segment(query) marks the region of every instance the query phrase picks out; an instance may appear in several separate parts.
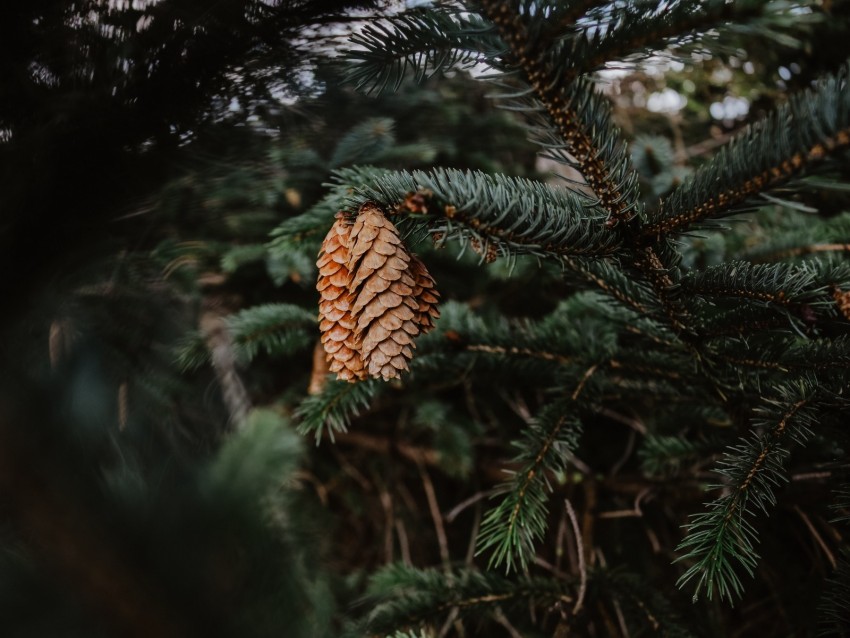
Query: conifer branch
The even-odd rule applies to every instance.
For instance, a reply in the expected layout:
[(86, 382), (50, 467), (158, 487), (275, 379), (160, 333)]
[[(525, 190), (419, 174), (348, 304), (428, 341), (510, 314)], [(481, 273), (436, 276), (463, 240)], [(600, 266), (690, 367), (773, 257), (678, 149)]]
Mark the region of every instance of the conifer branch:
[[(811, 372), (841, 371), (850, 368), (850, 340), (846, 335), (831, 339), (803, 339), (774, 336), (766, 344), (757, 342), (752, 344), (745, 339), (725, 339), (723, 345), (713, 352), (707, 353), (710, 358), (714, 358), (740, 366), (770, 370), (774, 370), (785, 373), (794, 372), (804, 375)], [(825, 382), (832, 377), (825, 377), (821, 382)]]
[(616, 252), (620, 241), (605, 230), (604, 213), (589, 199), (566, 189), (556, 188), (531, 180), (450, 169), (435, 169), (431, 171), (371, 172), (365, 176), (361, 170), (337, 171), (337, 179), (354, 190), (345, 208), (352, 209), (364, 201), (379, 201), (397, 213), (407, 215), (412, 222), (427, 222), (433, 232), (479, 242), (485, 253), (490, 245), (501, 254), (533, 254), (544, 258), (556, 255), (577, 255), (600, 256)]
[(373, 379), (357, 383), (349, 383), (342, 381), (332, 380), (327, 383), (319, 394), (309, 396), (304, 399), (296, 410), (295, 415), (298, 420), (298, 431), (302, 434), (313, 434), (318, 445), (326, 429), (332, 443), (336, 432), (345, 432), (352, 419), (369, 406), (385, 386)]
[(226, 326), (241, 358), (249, 362), (261, 351), (272, 356), (286, 356), (311, 346), (314, 341), (313, 331), (317, 323), (315, 315), (302, 307), (290, 304), (268, 304), (250, 307), (227, 317)]
[(692, 516), (687, 526), (688, 534), (677, 549), (688, 552), (676, 560), (693, 563), (679, 579), (678, 584), (681, 588), (695, 579), (694, 600), (704, 591), (710, 600), (716, 594), (722, 599), (733, 601), (741, 595), (743, 588), (737, 567), (752, 575), (759, 557), (755, 548), (758, 538), (758, 532), (748, 520), (758, 512), (766, 513), (776, 502), (774, 488), (786, 480), (783, 467), (788, 454), (786, 440), (801, 444), (812, 434), (810, 428), (817, 414), (811, 407), (812, 395), (794, 400), (780, 408), (775, 404), (762, 410), (762, 416), (757, 423), (763, 423), (768, 419), (775, 419), (764, 434), (756, 434), (743, 440), (726, 454), (717, 472), (729, 479), (729, 486), (717, 485), (727, 489), (728, 493), (709, 504), (706, 512)]
[(512, 608), (522, 603), (538, 606), (572, 602), (573, 581), (561, 582), (550, 579), (524, 577), (512, 581), (489, 572), (481, 572), (470, 569), (454, 569), (447, 575), (445, 571), (434, 569), (419, 569), (395, 563), (384, 568), (372, 577), (368, 592), (373, 608), (362, 630), (372, 633), (384, 633), (402, 626), (416, 626), (426, 622), (434, 622), (443, 614), (456, 608), (460, 617), (473, 617), (489, 614), (495, 607)]
[(199, 331), (193, 331), (183, 336), (175, 346), (174, 358), (176, 363), (182, 372), (190, 372), (209, 364), (211, 359), (210, 352), (203, 334)]
[[(850, 244), (846, 240), (850, 233), (850, 214), (844, 213), (827, 219), (796, 215), (784, 215), (778, 223), (771, 223), (770, 217), (759, 221), (767, 226), (770, 231), (763, 241), (741, 252), (740, 257), (747, 261), (762, 262), (770, 262), (826, 254), (827, 257), (839, 257), (828, 253), (841, 253), (850, 252)], [(800, 189), (814, 187), (811, 179), (803, 179), (800, 185)]]
[(639, 283), (634, 281), (608, 261), (589, 261), (564, 256), (563, 263), (587, 282), (589, 282), (605, 294), (642, 315), (649, 314), (653, 300), (651, 292)]
[(844, 547), (838, 559), (836, 568), (828, 579), (818, 607), (819, 616), (818, 621), (819, 629), (818, 636), (845, 636), (850, 623), (850, 549)]
[(788, 315), (777, 313), (774, 308), (756, 307), (757, 308), (747, 307), (743, 308), (737, 308), (725, 313), (719, 313), (715, 316), (701, 320), (697, 329), (700, 336), (706, 339), (733, 336), (763, 335), (772, 331), (787, 332), (794, 327)]
[(386, 117), (378, 117), (365, 120), (352, 128), (341, 138), (334, 149), (329, 162), (329, 166), (335, 168), (347, 165), (359, 163), (375, 162), (389, 149), (395, 145), (394, 120)]
[(672, 329), (681, 334), (685, 334), (689, 329), (690, 315), (679, 297), (679, 285), (673, 278), (671, 273), (676, 273), (675, 269), (667, 266), (661, 259), (659, 251), (652, 247), (646, 246), (637, 250), (634, 263), (637, 268), (647, 278), (660, 301), (666, 317)]
[(759, 207), (756, 196), (782, 184), (823, 162), (833, 154), (850, 147), (850, 93), (847, 89), (847, 69), (846, 65), (839, 73), (820, 82), (817, 88), (794, 96), (765, 120), (749, 127), (720, 150), (713, 160), (696, 171), (689, 179), (663, 200), (641, 232), (643, 237), (650, 239), (673, 233), (681, 233), (701, 222)]
[(644, 438), (638, 453), (641, 463), (642, 472), (650, 476), (676, 476), (685, 464), (697, 464), (709, 453), (713, 452), (719, 447), (715, 440), (692, 440), (682, 436), (664, 436), (653, 434)]
[(732, 263), (689, 275), (683, 282), (683, 289), (689, 297), (689, 306), (699, 313), (695, 331), (704, 340), (730, 336), (755, 337), (775, 333), (774, 338), (782, 338), (781, 333), (793, 332), (799, 335), (820, 335), (820, 327), (836, 321), (846, 310), (845, 294), (842, 290), (849, 280), (845, 267), (834, 268), (824, 267), (824, 263), (794, 265), (784, 264), (772, 264), (767, 268), (762, 265)]
[(836, 512), (836, 516), (830, 519), (830, 523), (850, 523), (850, 477), (848, 477), (846, 471), (849, 468), (845, 468), (844, 476), (842, 477), (844, 482), (834, 491), (834, 500), (830, 507), (832, 511)]
[(815, 273), (810, 269), (783, 263), (767, 265), (756, 265), (745, 262), (732, 261), (715, 266), (691, 274), (683, 280), (682, 285), (689, 293), (712, 297), (735, 297), (786, 306), (790, 304), (810, 302), (825, 292), (824, 288), (815, 281)]
[[(824, 590), (818, 608), (819, 615), (818, 622), (820, 630), (818, 636), (825, 636), (842, 635), (850, 625), (850, 548), (846, 544), (841, 549), (837, 562), (832, 574), (826, 581)], [(830, 507), (837, 515), (830, 520), (831, 523), (840, 523), (846, 525), (850, 520), (850, 485), (847, 481), (847, 475), (845, 470), (842, 477), (844, 482), (834, 491), (834, 500)]]
[(599, 69), (609, 62), (642, 52), (646, 53), (673, 45), (698, 42), (705, 31), (721, 27), (733, 20), (739, 21), (748, 20), (751, 29), (754, 19), (763, 15), (764, 3), (760, 0), (751, 0), (731, 4), (721, 0), (711, 0), (699, 3), (680, 2), (660, 7), (658, 1), (629, 3), (622, 6), (613, 5), (587, 15), (587, 24), (577, 25), (571, 55), (565, 56), (569, 65), (575, 67), (574, 73), (581, 73)]
[(757, 357), (746, 357), (723, 354), (718, 354), (714, 356), (720, 360), (740, 367), (767, 370), (772, 370), (780, 372), (787, 372), (790, 370), (780, 362), (767, 360)]
[(606, 0), (567, 0), (555, 4), (550, 10), (549, 14), (545, 16), (545, 20), (540, 21), (540, 32), (537, 41), (550, 41), (551, 38), (560, 36), (566, 31), (575, 28), (577, 20), (595, 7), (605, 4)]
[(395, 92), (409, 71), (413, 74), (417, 82), (454, 67), (466, 67), (489, 58), (503, 49), (501, 43), (495, 34), (488, 33), (488, 26), (475, 16), (459, 15), (444, 7), (432, 9), (416, 9), (390, 17), (381, 17), (366, 24), (350, 41), (354, 47), (345, 52), (348, 63), (348, 79), (355, 83), (356, 88), (370, 94), (379, 94), (388, 87)]
[(564, 81), (542, 51), (538, 51), (522, 15), (512, 9), (511, 3), (497, 0), (484, 0), (481, 4), (487, 17), (496, 25), (502, 38), (509, 46), (512, 60), (519, 66), (527, 83), (544, 106), (569, 154), (575, 159), (576, 166), (609, 216), (608, 223), (613, 226), (632, 217), (638, 204), (637, 183), (622, 142), (617, 132), (610, 123), (610, 105), (594, 93), (592, 84), (584, 79), (574, 82)]
[[(617, 359), (612, 359), (604, 363), (613, 370), (623, 370), (633, 372), (642, 377), (664, 378), (672, 380), (678, 380), (682, 379), (682, 374), (676, 371), (639, 363), (627, 363)], [(650, 352), (642, 352), (642, 359), (647, 359)], [(669, 357), (665, 359), (669, 361)]]
[(572, 399), (557, 401), (548, 405), (534, 422), (525, 430), (521, 451), (515, 460), (522, 463), (522, 467), (508, 487), (508, 492), (499, 504), (485, 516), (479, 533), (477, 554), (493, 549), (489, 565), (496, 567), (504, 564), (507, 571), (520, 567), (525, 570), (535, 551), (535, 543), (541, 539), (546, 529), (548, 479), (547, 475), (551, 472), (565, 469), (569, 452), (575, 449), (581, 430), (581, 424), (573, 413), (575, 400), (596, 367), (592, 366), (581, 380)]
[(821, 244), (812, 244), (794, 247), (764, 255), (760, 258), (766, 261), (777, 261), (789, 258), (800, 257), (822, 253), (833, 252), (850, 252), (850, 243), (823, 243)]
[[(536, 38), (531, 37), (524, 16), (510, 10), (510, 3), (488, 2), (483, 3), (485, 11), (497, 26), (503, 39), (509, 44), (514, 61), (518, 61), (528, 83), (545, 106), (560, 139), (552, 139), (551, 146), (556, 149), (561, 148), (568, 153), (567, 161), (577, 167), (608, 216), (607, 225), (612, 226), (624, 220), (633, 218), (638, 206), (638, 188), (636, 174), (631, 168), (628, 156), (616, 130), (610, 122), (610, 107), (606, 101), (595, 94), (592, 83), (586, 80), (569, 81), (550, 60), (549, 51), (537, 50)], [(676, 282), (656, 249), (646, 246), (639, 251), (635, 264), (650, 281), (663, 306), (667, 319), (677, 332), (687, 332), (688, 312), (676, 298)], [(542, 24), (539, 15), (534, 24)]]

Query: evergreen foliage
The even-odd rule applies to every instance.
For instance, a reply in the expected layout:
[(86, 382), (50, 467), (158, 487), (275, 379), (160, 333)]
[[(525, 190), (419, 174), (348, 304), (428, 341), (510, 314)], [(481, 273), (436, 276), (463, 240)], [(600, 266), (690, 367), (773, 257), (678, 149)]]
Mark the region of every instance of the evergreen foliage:
[(299, 418), (299, 431), (304, 434), (313, 434), (318, 444), (327, 429), (328, 437), (333, 441), (335, 432), (345, 432), (353, 417), (370, 405), (375, 396), (380, 392), (382, 386), (373, 380), (353, 385), (345, 382), (329, 381), (321, 393), (307, 398), (300, 404), (297, 414)]
[[(850, 551), (847, 544), (846, 426), (850, 372), (850, 169), (850, 3), (843, 1), (490, 0), (390, 3), (152, 1), (45, 3), (0, 10), (0, 28), (22, 48), (4, 61), (0, 106), (1, 195), (12, 214), (0, 243), (8, 298), (19, 300), (2, 320), (4, 351), (0, 389), (0, 614), (11, 635), (399, 636), (731, 635), (741, 627), (768, 635), (847, 635), (850, 630)], [(337, 211), (353, 213), (366, 201), (378, 204), (433, 274), (442, 298), (436, 329), (418, 339), (409, 372), (391, 382), (345, 383), (329, 378), (318, 339), (314, 260)], [(640, 108), (637, 88), (665, 81), (685, 103), (672, 115)], [(746, 95), (749, 111), (737, 121), (711, 93)], [(759, 83), (747, 66), (779, 72), (782, 81)], [(91, 143), (92, 157), (74, 164), (75, 150)], [(30, 255), (45, 255), (31, 271), (19, 267)], [(102, 192), (90, 193), (93, 174), (105, 182)]]
[(403, 618), (408, 625), (417, 625), (439, 616), (441, 611), (456, 608), (461, 616), (472, 616), (491, 613), (493, 609), (504, 608), (526, 604), (530, 601), (537, 605), (561, 601), (570, 602), (568, 597), (558, 585), (550, 580), (523, 579), (519, 582), (511, 582), (495, 575), (469, 570), (454, 570), (447, 572), (439, 570), (420, 570), (400, 565), (391, 565), (376, 573), (370, 582), (369, 595), (380, 602), (374, 606), (368, 617), (366, 626), (369, 631), (386, 632)]
[[(832, 410), (846, 380), (845, 327), (839, 325), (833, 291), (848, 285), (840, 261), (759, 263), (729, 259), (706, 268), (683, 268), (681, 248), (667, 237), (705, 227), (718, 218), (771, 206), (800, 210), (794, 202), (776, 197), (777, 188), (799, 187), (814, 175), (840, 167), (847, 140), (846, 69), (842, 68), (737, 135), (667, 195), (675, 174), (672, 147), (648, 137), (635, 142), (631, 160), (607, 104), (586, 74), (611, 61), (677, 44), (679, 56), (696, 42), (709, 47), (745, 33), (793, 44), (789, 7), (749, 3), (676, 3), (662, 9), (653, 3), (481, 3), (469, 6), (441, 5), (377, 19), (352, 41), (350, 78), (369, 93), (398, 89), (408, 68), (416, 79), (483, 61), (495, 71), (484, 78), (503, 89), (496, 97), (508, 108), (527, 114), (532, 138), (581, 176), (555, 189), (535, 182), (441, 169), (411, 173), (367, 170), (337, 172), (348, 210), (368, 200), (381, 202), (402, 219), (437, 236), (438, 245), (457, 237), (462, 248), (472, 244), (483, 260), (490, 246), (506, 259), (530, 254), (542, 260), (556, 259), (579, 288), (595, 287), (608, 294), (618, 311), (593, 310), (596, 318), (633, 333), (630, 347), (616, 330), (604, 356), (581, 355), (587, 346), (565, 342), (563, 323), (539, 340), (533, 336), (547, 322), (490, 328), (487, 322), (450, 331), (464, 349), (502, 358), (539, 358), (547, 363), (552, 380), (539, 418), (530, 421), (519, 438), (516, 477), (481, 523), (478, 552), (491, 552), (490, 564), (527, 569), (546, 533), (551, 478), (564, 475), (577, 448), (582, 416), (623, 400), (630, 381), (643, 392), (691, 395), (697, 409), (711, 410), (742, 401), (754, 418), (715, 470), (725, 494), (691, 519), (679, 560), (688, 565), (679, 583), (697, 582), (695, 592), (733, 601), (744, 593), (741, 573), (755, 574), (759, 533), (751, 518), (776, 506), (776, 488), (785, 483), (789, 444), (803, 445)], [(669, 457), (698, 457), (702, 447), (683, 438), (655, 436), (643, 451), (652, 474), (679, 467)], [(644, 184), (657, 203), (641, 199), (640, 174), (655, 176)], [(641, 363), (628, 360), (633, 347), (641, 351)], [(491, 372), (473, 361), (471, 375)], [(571, 380), (575, 387), (570, 400), (561, 397)], [(830, 219), (821, 232), (840, 232)], [(565, 306), (552, 315), (573, 318)], [(423, 358), (436, 355), (429, 341)]]
[(562, 474), (566, 471), (570, 455), (578, 446), (581, 424), (570, 412), (571, 405), (566, 401), (549, 403), (545, 412), (530, 424), (518, 446), (519, 452), (515, 460), (521, 464), (514, 480), (505, 489), (507, 493), (498, 506), (490, 510), (482, 523), (478, 552), (492, 550), (491, 564), (497, 567), (504, 563), (510, 570), (516, 560), (525, 570), (534, 554), (536, 544), (543, 538), (546, 528), (548, 494), (551, 490), (547, 477), (552, 474)]
[(315, 316), (310, 312), (296, 305), (284, 304), (270, 304), (248, 308), (229, 316), (227, 322), (227, 328), (233, 339), (238, 353), (247, 361), (253, 359), (260, 350), (264, 351), (267, 355), (280, 357), (289, 355), (310, 346), (313, 342), (311, 331), (316, 325)]

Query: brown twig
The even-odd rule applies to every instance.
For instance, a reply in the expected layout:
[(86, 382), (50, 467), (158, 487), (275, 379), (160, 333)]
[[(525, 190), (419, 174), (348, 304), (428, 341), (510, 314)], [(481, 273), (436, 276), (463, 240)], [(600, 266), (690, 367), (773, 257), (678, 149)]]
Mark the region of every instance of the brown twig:
[(394, 452), (415, 463), (422, 462), (431, 466), (439, 466), (439, 454), (433, 449), (414, 446), (407, 443), (395, 441), (361, 432), (344, 432), (336, 434), (337, 444), (345, 446), (351, 446), (370, 451), (386, 454)]
[(417, 465), (422, 482), (432, 519), (434, 523), (436, 533), (439, 547), (440, 556), (445, 569), (450, 569), (450, 557), (446, 532), (442, 515), (440, 511), (432, 481), (425, 468), (424, 462), (420, 461)]
[(850, 251), (850, 243), (826, 243), (824, 244), (815, 244), (797, 247), (760, 256), (756, 261), (769, 261), (782, 260), (791, 257), (797, 257), (824, 252), (846, 252)]
[(457, 516), (470, 506), (475, 504), (484, 499), (496, 494), (499, 490), (489, 490), (485, 491), (481, 491), (474, 494), (457, 505), (444, 516), (447, 523), (452, 523)]
[(584, 388), (587, 382), (599, 367), (599, 364), (594, 364), (587, 369), (581, 379), (578, 385), (571, 396), (572, 401), (576, 401)]
[(230, 415), (230, 424), (238, 430), (243, 425), (252, 405), (247, 391), (236, 368), (236, 356), (234, 352), (232, 341), (223, 316), (217, 308), (210, 307), (203, 312), (200, 319), (200, 330), (204, 337), (211, 356), (212, 364), (222, 392), (222, 397)]
[(400, 519), (396, 519), (395, 524), (402, 560), (407, 565), (412, 565), (412, 560), (410, 552), (410, 547), (406, 529), (402, 520)]
[(394, 528), (394, 511), (392, 497), (389, 491), (385, 488), (381, 486), (380, 493), (380, 502), (385, 515), (384, 534), (384, 542), (385, 564), (393, 563), (394, 557), (393, 528)]
[[(564, 542), (566, 534), (567, 524), (567, 514), (564, 510), (561, 514), (557, 531), (555, 544), (556, 552), (554, 569), (560, 572), (564, 553)], [(570, 559), (570, 564), (572, 571), (577, 571), (577, 564), (571, 551), (572, 546), (568, 547), (568, 555)]]
[(837, 564), (834, 554), (830, 549), (822, 537), (812, 523), (810, 519), (802, 509), (798, 506), (794, 504), (793, 508), (803, 521), (822, 550), (829, 561), (833, 570), (836, 568)]
[(508, 633), (513, 638), (523, 638), (522, 634), (517, 631), (509, 621), (500, 608), (497, 607), (493, 614), (492, 614), (497, 623), (501, 625)]
[(328, 503), (328, 490), (314, 474), (306, 470), (300, 469), (295, 472), (293, 476), (295, 480), (307, 482), (314, 486), (315, 491), (322, 505), (327, 507)]
[(469, 541), (465, 558), (465, 565), (468, 567), (472, 566), (475, 554), (475, 552), (482, 516), (482, 508), (480, 502), (476, 502), (475, 507), (473, 525), (470, 534), (470, 541)]
[[(585, 554), (583, 558), (586, 562), (591, 563), (593, 556), (593, 543), (595, 520), (595, 512), (597, 497), (597, 490), (596, 482), (592, 480), (588, 480), (584, 482), (585, 499), (585, 506), (582, 524), (582, 536), (584, 540)], [(583, 559), (579, 558), (580, 562)]]
[(587, 585), (587, 573), (585, 561), (585, 550), (579, 525), (575, 512), (569, 500), (565, 498), (565, 506), (573, 531), (577, 548), (580, 582), (576, 600), (572, 612), (573, 616), (578, 614), (583, 604)]

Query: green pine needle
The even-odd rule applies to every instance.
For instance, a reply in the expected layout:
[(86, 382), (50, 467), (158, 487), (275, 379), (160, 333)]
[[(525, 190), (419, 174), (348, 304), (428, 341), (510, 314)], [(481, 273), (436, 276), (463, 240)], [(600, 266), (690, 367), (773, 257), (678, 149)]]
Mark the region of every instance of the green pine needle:
[(333, 443), (335, 432), (346, 432), (352, 419), (364, 409), (368, 407), (385, 386), (381, 382), (372, 379), (362, 382), (350, 383), (330, 379), (319, 394), (309, 396), (303, 400), (296, 411), (299, 434), (312, 434), (318, 444), (326, 432)]
[(520, 450), (515, 459), (522, 464), (514, 479), (505, 486), (499, 504), (485, 515), (478, 538), (476, 553), (492, 552), (489, 561), (491, 567), (505, 566), (506, 571), (525, 569), (534, 556), (536, 545), (542, 538), (546, 530), (551, 476), (565, 472), (570, 452), (576, 449), (581, 432), (581, 422), (576, 418), (574, 402), (564, 399), (549, 404), (539, 416), (526, 429), (521, 440), (516, 443)]
[(525, 179), (448, 169), (437, 169), (430, 171), (372, 171), (365, 175), (362, 170), (344, 170), (336, 172), (337, 180), (355, 191), (346, 208), (354, 211), (363, 201), (377, 201), (392, 210), (411, 193), (424, 193), (428, 200), (428, 215), (410, 215), (411, 223), (428, 223), (430, 231), (463, 242), (478, 240), (485, 249), (491, 244), (503, 255), (529, 254), (550, 258), (554, 255), (606, 255), (617, 249), (618, 239), (604, 228), (605, 213), (586, 197), (568, 190)]
[(370, 580), (367, 602), (372, 607), (360, 634), (387, 634), (401, 627), (416, 627), (439, 624), (452, 609), (457, 609), (458, 618), (485, 618), (498, 609), (508, 611), (521, 605), (532, 605), (544, 608), (557, 602), (571, 603), (571, 591), (575, 584), (574, 579), (557, 580), (546, 578), (527, 578), (507, 579), (493, 573), (461, 568), (449, 570), (421, 569), (401, 564), (391, 564), (376, 572)]
[(704, 592), (710, 601), (715, 595), (722, 600), (733, 602), (742, 596), (744, 588), (739, 569), (752, 578), (759, 559), (756, 549), (759, 534), (750, 520), (759, 513), (766, 514), (777, 503), (775, 489), (787, 481), (784, 466), (789, 454), (788, 443), (802, 444), (810, 437), (816, 412), (811, 404), (813, 398), (788, 387), (781, 398), (764, 404), (756, 424), (766, 431), (746, 437), (726, 453), (717, 471), (726, 480), (725, 484), (715, 486), (728, 492), (709, 504), (707, 511), (692, 516), (686, 527), (688, 534), (677, 549), (684, 553), (676, 561), (691, 563), (678, 582), (679, 588), (692, 583), (695, 601)]
[(307, 348), (315, 342), (317, 320), (314, 313), (297, 305), (280, 303), (256, 306), (245, 309), (227, 317), (227, 327), (233, 340), (239, 357), (249, 362), (261, 351), (273, 357), (284, 357)]
[(390, 17), (382, 17), (368, 22), (351, 40), (352, 47), (345, 54), (348, 78), (358, 89), (370, 94), (379, 94), (388, 88), (397, 91), (406, 76), (413, 76), (417, 82), (456, 67), (464, 68), (489, 58), (501, 49), (501, 43), (478, 17), (455, 13), (449, 6), (425, 9), (416, 9)]
[(825, 78), (814, 89), (793, 96), (768, 117), (748, 128), (725, 145), (710, 162), (702, 166), (687, 180), (662, 201), (643, 231), (645, 236), (684, 232), (722, 217), (757, 208), (765, 201), (757, 199), (760, 194), (785, 183), (806, 171), (830, 169), (828, 158), (850, 146), (850, 93), (847, 89), (847, 69), (845, 65), (836, 75)]

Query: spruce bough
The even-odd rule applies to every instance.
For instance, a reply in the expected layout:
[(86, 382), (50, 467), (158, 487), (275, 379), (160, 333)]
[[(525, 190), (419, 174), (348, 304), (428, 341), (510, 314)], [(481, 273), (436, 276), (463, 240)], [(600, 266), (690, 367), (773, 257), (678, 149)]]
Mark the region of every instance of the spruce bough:
[[(823, 77), (732, 137), (683, 180), (647, 195), (627, 140), (615, 124), (608, 98), (596, 90), (594, 73), (612, 62), (639, 64), (657, 50), (673, 50), (686, 61), (696, 47), (719, 50), (746, 35), (768, 38), (793, 32), (795, 11), (819, 11), (817, 3), (629, 2), (484, 2), (444, 3), (368, 20), (343, 57), (351, 82), (372, 95), (458, 67), (486, 63), (499, 105), (517, 112), (544, 153), (573, 171), (564, 184), (440, 167), (411, 171), (363, 166), (337, 168), (327, 197), (299, 218), (285, 221), (273, 242), (296, 246), (305, 233), (325, 234), (337, 209), (353, 213), (375, 201), (412, 244), (429, 237), (434, 246), (455, 245), (478, 255), (481, 267), (495, 259), (513, 265), (535, 258), (543, 269), (551, 265), (571, 290), (552, 311), (526, 320), (479, 314), (468, 304), (447, 302), (432, 334), (422, 339), (398, 390), (438, 388), (437, 380), (496, 386), (504, 398), (511, 394), (511, 372), (538, 386), (533, 410), (505, 399), (526, 421), (512, 441), (516, 451), (508, 481), (496, 487), (479, 522), (476, 555), (487, 557), (489, 571), (445, 569), (444, 573), (390, 567), (375, 578), (374, 599), (385, 601), (365, 623), (387, 632), (451, 613), (455, 619), (482, 612), (498, 619), (514, 601), (560, 612), (559, 631), (582, 621), (587, 587), (636, 612), (635, 624), (672, 634), (688, 633), (664, 596), (643, 593), (632, 578), (609, 570), (590, 539), (595, 523), (591, 487), (586, 488), (585, 520), (574, 525), (582, 573), (565, 575), (553, 567), (548, 580), (530, 571), (547, 562), (540, 553), (556, 534), (561, 552), (569, 523), (554, 533), (549, 522), (563, 507), (552, 495), (577, 481), (599, 482), (590, 468), (574, 479), (588, 431), (613, 414), (634, 428), (645, 472), (697, 477), (710, 502), (691, 512), (673, 560), (680, 586), (692, 594), (736, 603), (759, 568), (760, 529), (782, 499), (794, 454), (814, 442), (811, 463), (831, 466), (845, 442), (835, 427), (846, 413), (850, 343), (846, 295), (850, 294), (846, 238), (830, 237), (847, 219), (822, 216), (810, 225), (802, 218), (806, 193), (846, 169), (850, 135), (850, 90), (846, 65)], [(331, 384), (299, 406), (303, 431), (344, 430), (358, 413), (389, 392), (371, 380), (362, 390)], [(723, 218), (748, 215), (768, 228), (773, 215), (789, 225), (742, 243), (739, 228), (723, 226)], [(839, 597), (826, 595), (827, 617), (841, 617)], [(710, 254), (699, 245), (702, 237), (713, 237), (722, 248)], [(663, 500), (670, 492), (650, 482), (646, 491)], [(678, 430), (668, 423), (685, 418)]]

